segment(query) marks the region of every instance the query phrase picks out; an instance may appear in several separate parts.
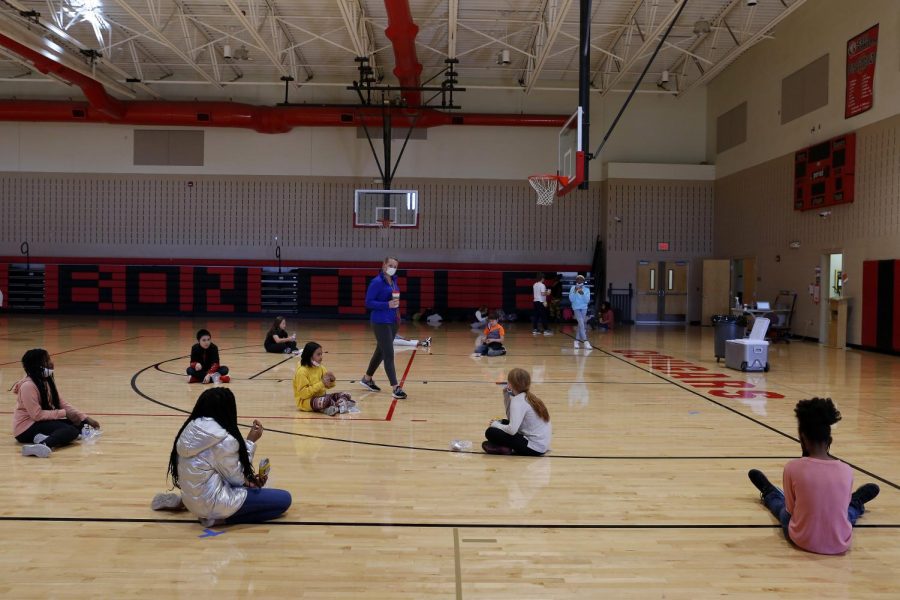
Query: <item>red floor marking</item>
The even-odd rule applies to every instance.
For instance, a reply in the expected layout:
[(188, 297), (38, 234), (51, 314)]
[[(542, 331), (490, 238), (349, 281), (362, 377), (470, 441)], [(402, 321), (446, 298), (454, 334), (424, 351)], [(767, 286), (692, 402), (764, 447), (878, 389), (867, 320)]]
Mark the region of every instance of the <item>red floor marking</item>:
[(405, 382), (416, 354), (416, 349), (414, 349), (411, 355), (405, 370), (399, 383), (400, 387), (402, 388)]
[(385, 421), (391, 421), (395, 408), (397, 404), (397, 399), (393, 399), (386, 416)]

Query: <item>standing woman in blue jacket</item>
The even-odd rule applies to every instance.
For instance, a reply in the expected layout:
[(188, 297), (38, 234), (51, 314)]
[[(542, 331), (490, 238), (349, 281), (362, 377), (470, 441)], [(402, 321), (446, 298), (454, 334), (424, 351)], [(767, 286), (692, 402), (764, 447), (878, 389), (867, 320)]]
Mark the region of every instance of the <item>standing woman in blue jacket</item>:
[(574, 285), (570, 288), (569, 297), (572, 309), (575, 315), (578, 326), (574, 343), (574, 348), (580, 348), (583, 342), (585, 349), (591, 350), (593, 348), (587, 338), (585, 325), (587, 309), (590, 303), (590, 290), (585, 285), (585, 277), (582, 275), (577, 275)]
[(399, 291), (396, 274), (399, 263), (397, 259), (389, 256), (384, 260), (379, 275), (372, 279), (367, 290), (365, 302), (366, 308), (371, 311), (371, 322), (377, 345), (364, 376), (360, 381), (362, 386), (372, 391), (381, 391), (374, 382), (373, 375), (382, 362), (389, 381), (393, 389), (392, 396), (397, 399), (406, 399), (407, 396), (398, 383), (395, 367), (393, 341), (399, 326)]

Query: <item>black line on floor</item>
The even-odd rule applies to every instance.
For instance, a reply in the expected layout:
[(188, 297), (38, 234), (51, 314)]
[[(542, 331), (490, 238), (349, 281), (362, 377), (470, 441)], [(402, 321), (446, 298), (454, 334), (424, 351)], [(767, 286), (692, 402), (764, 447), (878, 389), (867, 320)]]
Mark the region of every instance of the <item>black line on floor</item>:
[(269, 371), (270, 370), (294, 358), (294, 355), (288, 355), (287, 357), (273, 365), (247, 378), (249, 380), (253, 380), (258, 376)]
[[(127, 341), (138, 339), (143, 336), (134, 336), (132, 337), (96, 344), (60, 351), (55, 351), (50, 354), (54, 357), (60, 355), (78, 351), (102, 346), (115, 344)], [(5, 366), (15, 364), (21, 364), (21, 360), (4, 363), (0, 363), (0, 366)]]
[[(613, 530), (666, 530), (675, 529), (698, 530), (723, 529), (780, 529), (781, 525), (777, 523), (765, 524), (675, 524), (671, 523), (655, 524), (595, 524), (549, 523), (466, 523), (437, 522), (433, 523), (381, 522), (302, 521), (276, 520), (263, 523), (267, 526), (340, 527), (401, 528), (412, 529), (416, 528), (501, 529)], [(200, 526), (199, 520), (193, 518), (187, 519), (90, 517), (0, 516), (0, 522), (34, 522), (105, 523), (140, 524), (144, 523), (163, 524), (188, 524)], [(900, 523), (872, 524), (857, 523), (853, 529), (900, 529)], [(217, 529), (235, 526), (222, 526)]]

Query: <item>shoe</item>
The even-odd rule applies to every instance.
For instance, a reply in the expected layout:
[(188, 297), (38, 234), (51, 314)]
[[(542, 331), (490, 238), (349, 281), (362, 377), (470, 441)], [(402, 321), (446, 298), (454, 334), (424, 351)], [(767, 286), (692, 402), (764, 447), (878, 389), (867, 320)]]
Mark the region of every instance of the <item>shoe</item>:
[(580, 349), (581, 347), (581, 346), (580, 342), (576, 340), (575, 342), (574, 340), (574, 348), (576, 349)]
[(361, 378), (359, 382), (361, 386), (371, 391), (378, 392), (382, 389), (375, 384), (373, 379), (366, 380)]
[(43, 458), (48, 458), (52, 452), (51, 448), (41, 443), (22, 446), (22, 456), (33, 456)]
[(41, 444), (50, 436), (43, 434), (39, 433), (34, 436), (33, 443), (36, 444)]
[(544, 330), (543, 335), (548, 336), (549, 336), (553, 335), (552, 331), (548, 330)]
[(291, 354), (295, 356), (299, 356), (301, 354), (301, 350), (297, 349), (291, 352)]
[(482, 444), (482, 448), (484, 452), (488, 454), (501, 455), (512, 455), (513, 453), (512, 449), (507, 447), (493, 444), (485, 440)]
[(536, 336), (540, 334), (540, 332), (536, 329), (534, 329), (531, 334)]
[(202, 379), (198, 377), (194, 376), (191, 376), (189, 380), (189, 383), (193, 384), (194, 383), (201, 383)]
[(328, 416), (334, 416), (334, 415), (339, 413), (340, 411), (340, 407), (336, 405), (329, 405), (322, 413)]
[(432, 343), (432, 337), (428, 337), (420, 344), (424, 347), (430, 347)]
[(217, 372), (210, 375), (211, 381), (214, 384), (219, 384), (221, 380), (221, 375)]
[(283, 353), (288, 354), (293, 353), (293, 351), (292, 349), (288, 347), (283, 350)]
[(184, 507), (180, 493), (158, 493), (153, 498), (151, 502), (151, 509), (155, 511), (164, 510), (174, 510), (181, 509)]
[(217, 519), (211, 518), (202, 518), (201, 517), (200, 522), (204, 528), (210, 528), (216, 526), (217, 522)]
[(230, 383), (231, 379), (229, 375), (221, 375), (219, 378), (219, 382), (222, 383)]
[(403, 389), (398, 386), (398, 387), (394, 388), (392, 392), (392, 397), (395, 399), (407, 399), (407, 395), (403, 390)]
[(763, 498), (776, 488), (775, 487), (762, 472), (756, 469), (752, 469), (748, 472), (748, 476), (753, 484), (760, 492), (762, 498)]
[(584, 348), (587, 350), (593, 350), (594, 348), (589, 341), (585, 341), (584, 344)]
[(859, 487), (851, 496), (851, 503), (855, 502), (863, 505), (874, 499), (879, 494), (880, 490), (879, 486), (873, 483), (869, 483)]

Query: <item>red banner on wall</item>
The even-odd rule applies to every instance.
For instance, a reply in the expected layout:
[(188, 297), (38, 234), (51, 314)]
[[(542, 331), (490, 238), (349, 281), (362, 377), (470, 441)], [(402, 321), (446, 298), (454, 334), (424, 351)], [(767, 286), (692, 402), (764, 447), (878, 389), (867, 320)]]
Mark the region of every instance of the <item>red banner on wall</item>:
[(873, 107), (874, 79), (879, 25), (877, 24), (864, 32), (850, 39), (847, 44), (846, 75), (846, 91), (845, 118), (849, 118), (867, 111)]

